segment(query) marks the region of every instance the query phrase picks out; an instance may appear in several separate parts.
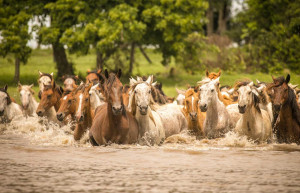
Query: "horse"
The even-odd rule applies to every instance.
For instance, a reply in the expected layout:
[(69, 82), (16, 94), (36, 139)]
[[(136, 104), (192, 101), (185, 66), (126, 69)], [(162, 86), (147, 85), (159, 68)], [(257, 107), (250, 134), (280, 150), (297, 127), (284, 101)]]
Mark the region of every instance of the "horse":
[(80, 140), (80, 139), (86, 130), (91, 127), (94, 116), (94, 111), (91, 107), (89, 92), (91, 88), (94, 85), (91, 83), (87, 84), (84, 84), (79, 87), (75, 92), (76, 97), (75, 104), (76, 108), (75, 109), (75, 118), (77, 123), (74, 132), (74, 139), (76, 140)]
[(34, 91), (32, 90), (33, 84), (29, 85), (21, 85), (20, 81), (18, 84), (18, 90), (20, 94), (20, 99), (23, 109), (24, 115), (27, 116), (36, 116), (36, 110), (39, 104), (35, 99), (34, 95)]
[(96, 109), (95, 114), (91, 128), (89, 134), (92, 145), (105, 145), (109, 143), (109, 142), (121, 144), (132, 144), (138, 142), (139, 132), (139, 128), (137, 122), (131, 113), (127, 111), (123, 103), (122, 95), (123, 85), (120, 80), (122, 72), (119, 68), (117, 74), (112, 73), (108, 74), (107, 70), (105, 70), (105, 78), (101, 77), (100, 80), (101, 86), (104, 92), (104, 95), (106, 100), (106, 104), (100, 106)]
[(251, 139), (257, 142), (262, 142), (270, 140), (272, 136), (272, 132), (271, 121), (268, 112), (262, 109), (260, 109), (259, 104), (260, 100), (256, 89), (253, 85), (253, 82), (241, 82), (238, 91), (239, 95), (238, 100), (238, 105), (239, 111), (242, 115), (235, 128), (235, 130), (238, 134), (247, 136)]
[(71, 120), (75, 121), (76, 104), (75, 103), (75, 96), (74, 92), (76, 91), (65, 90), (62, 97), (60, 102), (60, 106), (58, 110), (57, 111), (56, 116), (59, 121), (64, 121), (66, 117), (71, 116)]
[(198, 93), (195, 92), (193, 88), (189, 88), (185, 93), (184, 106), (183, 110), (186, 118), (188, 122), (188, 129), (190, 132), (198, 137), (203, 137), (204, 135), (204, 130), (203, 125), (205, 118), (205, 113), (202, 113), (199, 108), (198, 103), (199, 99), (198, 97)]
[(221, 71), (220, 68), (218, 73), (212, 72), (210, 74), (208, 70), (206, 70), (206, 74), (205, 74), (207, 78), (212, 79), (212, 80), (216, 79), (221, 76)]
[(181, 105), (185, 104), (184, 103), (185, 98), (185, 94), (186, 90), (181, 90), (177, 88), (176, 87), (177, 94), (178, 94), (175, 100), (174, 104)]
[(99, 106), (105, 103), (105, 100), (103, 95), (99, 90), (99, 84), (101, 83), (97, 83), (97, 84), (92, 86), (89, 91), (91, 107), (94, 110)]
[(16, 103), (12, 102), (10, 97), (7, 91), (7, 85), (6, 85), (2, 88), (0, 88), (0, 114), (1, 122), (10, 122), (14, 117), (23, 115), (21, 106)]
[(202, 112), (206, 112), (206, 117), (204, 123), (204, 131), (205, 135), (209, 138), (214, 138), (223, 137), (225, 133), (227, 133), (231, 127), (233, 127), (230, 116), (223, 102), (219, 100), (218, 94), (219, 96), (219, 76), (218, 78), (213, 80), (207, 79), (207, 78), (200, 82), (198, 83), (202, 84), (200, 87), (199, 101), (198, 103)]
[(57, 110), (59, 109), (63, 92), (63, 89), (57, 85), (56, 84), (52, 78), (51, 85), (44, 85), (44, 90), (41, 95), (41, 100), (36, 111), (37, 115), (41, 117), (44, 116), (49, 117), (47, 118), (51, 121), (57, 122), (56, 113)]
[(155, 110), (154, 103), (155, 103), (152, 97), (151, 92), (151, 85), (153, 81), (153, 76), (149, 76), (146, 81), (138, 81), (133, 78), (130, 79), (130, 84), (131, 90), (129, 98), (129, 104), (128, 108), (137, 120), (140, 130), (139, 135), (140, 133), (139, 139), (140, 143), (145, 144), (158, 145), (162, 143), (165, 138), (165, 133), (161, 119), (157, 112)]
[(76, 81), (80, 80), (79, 79), (78, 76), (72, 75), (66, 75), (62, 76), (62, 78), (65, 92), (67, 90), (69, 90), (71, 91), (77, 88)]
[(53, 77), (53, 71), (51, 74), (40, 72), (42, 71), (38, 71), (39, 73), (39, 77), (38, 81), (40, 92), (39, 90), (38, 96), (40, 100), (41, 98), (41, 94), (44, 90), (44, 85), (51, 85), (51, 84)]
[(290, 79), (289, 73), (286, 78), (282, 77), (283, 76), (276, 78), (272, 77), (273, 83), (267, 84), (267, 92), (269, 95), (273, 104), (274, 116), (274, 120), (273, 131), (276, 135), (277, 139), (279, 143), (294, 143), (300, 144), (300, 109), (297, 103), (295, 94), (293, 90), (288, 86)]
[(93, 82), (93, 85), (97, 84), (99, 82), (101, 74), (100, 74), (102, 70), (100, 69), (96, 70), (91, 70), (93, 71), (89, 70), (87, 71), (86, 82), (87, 84), (91, 82), (92, 84)]

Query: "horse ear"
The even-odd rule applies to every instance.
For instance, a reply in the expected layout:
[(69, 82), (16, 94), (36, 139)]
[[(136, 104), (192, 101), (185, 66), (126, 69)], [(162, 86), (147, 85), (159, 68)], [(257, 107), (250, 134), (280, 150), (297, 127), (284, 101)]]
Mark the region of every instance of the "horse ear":
[(151, 84), (153, 80), (153, 75), (150, 75), (147, 80), (146, 79), (147, 84), (151, 85)]
[(4, 89), (7, 93), (7, 90), (8, 86), (6, 85), (4, 87)]
[(275, 79), (273, 75), (272, 76), (273, 83), (275, 80)]
[(162, 87), (162, 83), (159, 84), (159, 88), (161, 91)]
[(97, 74), (100, 74), (102, 71), (102, 69), (98, 69), (97, 72)]
[(256, 80), (257, 84), (260, 84), (261, 83), (257, 78)]
[(135, 85), (137, 82), (134, 78), (131, 77), (130, 80), (130, 85), (131, 87)]
[(142, 82), (143, 80), (141, 77), (137, 76), (137, 82)]
[(38, 70), (39, 74), (40, 77), (44, 75), (43, 74), (40, 70), (39, 72)]
[(50, 75), (53, 77), (53, 71)]
[(151, 84), (153, 88), (154, 87), (157, 85), (157, 82), (155, 82)]
[(218, 75), (220, 78), (221, 74), (221, 69), (219, 69)]
[(290, 79), (290, 74), (288, 74), (285, 81), (287, 85), (289, 83)]
[(120, 78), (122, 74), (122, 70), (120, 68), (117, 73), (117, 76), (120, 80)]
[(109, 78), (109, 74), (106, 68), (105, 71), (105, 76), (107, 80)]
[(251, 86), (255, 85), (254, 84), (252, 80), (248, 85)]
[(209, 72), (206, 68), (206, 77), (210, 76), (209, 75)]
[(20, 91), (22, 87), (21, 83), (18, 81), (18, 90)]

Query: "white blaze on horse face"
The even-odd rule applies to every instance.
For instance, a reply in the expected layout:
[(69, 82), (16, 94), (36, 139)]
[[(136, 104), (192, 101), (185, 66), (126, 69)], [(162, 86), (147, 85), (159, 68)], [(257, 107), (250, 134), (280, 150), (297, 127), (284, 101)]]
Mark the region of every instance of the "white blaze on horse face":
[(23, 107), (28, 107), (28, 106), (30, 102), (31, 97), (31, 93), (29, 89), (28, 91), (23, 85), (21, 92), (20, 90), (20, 99)]
[(40, 91), (43, 91), (44, 89), (44, 85), (51, 85), (51, 81), (50, 77), (46, 76), (42, 76), (39, 80), (39, 85)]
[(136, 92), (135, 95), (136, 105), (143, 107), (148, 107), (150, 103), (151, 93), (151, 89), (149, 85), (150, 84), (145, 83), (141, 83), (136, 86), (135, 91)]
[(192, 95), (192, 112), (194, 112), (194, 97)]
[(66, 96), (62, 99), (65, 100), (67, 99), (67, 96)]
[(83, 94), (80, 94), (79, 97), (79, 104), (76, 114), (77, 117), (80, 117), (81, 115), (81, 110), (82, 104)]
[(7, 99), (6, 98), (8, 97), (6, 93), (2, 92), (0, 92), (0, 111), (3, 111), (7, 105)]
[(201, 86), (200, 89), (200, 96), (199, 105), (202, 106), (206, 106), (204, 105), (210, 106), (213, 97), (217, 97), (217, 93), (215, 84), (218, 82), (212, 81), (208, 83)]
[(71, 78), (67, 78), (64, 82), (64, 89), (67, 90), (73, 90), (74, 88), (73, 89), (73, 84), (75, 84), (75, 81)]

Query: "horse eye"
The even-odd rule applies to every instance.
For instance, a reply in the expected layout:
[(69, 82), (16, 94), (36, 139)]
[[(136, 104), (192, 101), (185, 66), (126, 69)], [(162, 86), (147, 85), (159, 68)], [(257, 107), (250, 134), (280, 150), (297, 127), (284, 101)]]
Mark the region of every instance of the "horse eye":
[(89, 98), (86, 98), (85, 101), (88, 102)]
[(135, 93), (137, 93), (136, 89), (134, 92)]
[(212, 89), (211, 92), (214, 92), (214, 89)]
[(200, 91), (202, 91), (201, 87), (199, 90)]
[(148, 93), (150, 94), (151, 92), (149, 89)]
[(47, 98), (50, 99), (52, 95), (48, 95)]

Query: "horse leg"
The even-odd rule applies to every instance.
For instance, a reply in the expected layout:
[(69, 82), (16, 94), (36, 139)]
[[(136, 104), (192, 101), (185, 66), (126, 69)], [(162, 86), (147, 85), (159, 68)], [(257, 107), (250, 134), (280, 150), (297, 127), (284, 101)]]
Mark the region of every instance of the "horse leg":
[(74, 139), (76, 140), (80, 140), (80, 139), (82, 136), (84, 132), (84, 128), (83, 130), (82, 126), (83, 128), (82, 124), (77, 124), (75, 128), (74, 135)]
[(89, 132), (89, 137), (90, 143), (94, 146), (99, 146), (95, 140), (91, 132)]

